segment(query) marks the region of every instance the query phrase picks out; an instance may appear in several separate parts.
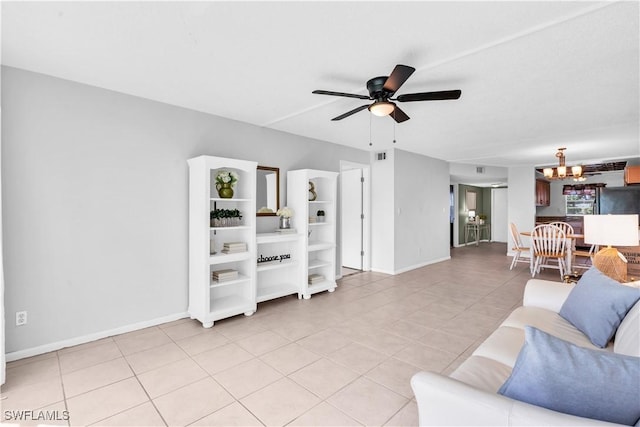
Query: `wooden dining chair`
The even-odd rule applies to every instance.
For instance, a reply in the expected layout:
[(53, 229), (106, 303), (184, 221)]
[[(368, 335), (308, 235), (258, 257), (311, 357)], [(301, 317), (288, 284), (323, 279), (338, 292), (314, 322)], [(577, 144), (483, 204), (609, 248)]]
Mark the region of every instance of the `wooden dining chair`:
[(566, 254), (566, 234), (563, 229), (555, 225), (547, 224), (535, 226), (531, 234), (531, 242), (533, 250), (534, 262), (532, 273), (532, 278), (544, 268), (559, 269), (561, 281), (563, 279), (566, 268), (565, 258)]
[(531, 259), (530, 256), (530, 248), (523, 245), (521, 239), (520, 234), (515, 224), (510, 222), (510, 230), (513, 246), (511, 249), (514, 253), (510, 268), (512, 271), (517, 262), (521, 262), (530, 264)]

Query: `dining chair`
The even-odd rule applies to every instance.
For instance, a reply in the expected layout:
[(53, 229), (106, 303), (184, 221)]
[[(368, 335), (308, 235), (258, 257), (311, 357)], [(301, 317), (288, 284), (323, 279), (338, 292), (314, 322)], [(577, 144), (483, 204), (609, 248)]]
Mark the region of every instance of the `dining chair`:
[[(588, 251), (582, 250), (574, 250), (572, 253), (573, 260), (572, 261), (572, 268), (589, 269), (592, 265), (592, 258), (595, 252), (596, 253), (598, 249), (597, 245), (592, 245)], [(581, 263), (577, 263), (576, 260), (577, 257), (583, 258), (585, 262)]]
[(531, 251), (529, 247), (524, 247), (521, 240), (520, 235), (516, 226), (514, 223), (510, 223), (510, 230), (513, 246), (511, 249), (514, 253), (510, 268), (512, 271), (517, 262), (521, 262), (530, 264), (531, 259), (530, 256), (530, 251)]
[(563, 279), (566, 268), (565, 258), (566, 254), (566, 234), (563, 229), (555, 225), (547, 224), (543, 224), (535, 227), (531, 234), (531, 242), (533, 250), (534, 262), (532, 273), (532, 278), (544, 268), (559, 269), (561, 281)]

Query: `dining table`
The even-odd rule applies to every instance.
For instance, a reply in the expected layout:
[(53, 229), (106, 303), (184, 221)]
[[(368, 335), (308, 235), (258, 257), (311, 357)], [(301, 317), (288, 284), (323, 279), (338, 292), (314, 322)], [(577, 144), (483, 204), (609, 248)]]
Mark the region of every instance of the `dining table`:
[[(574, 241), (577, 239), (584, 238), (584, 234), (573, 233), (575, 234), (567, 234), (566, 237), (567, 241), (565, 253), (565, 262), (567, 273), (568, 274), (572, 272), (572, 264)], [(529, 245), (531, 254), (530, 255), (530, 270), (533, 271), (533, 265), (535, 260), (533, 250), (533, 245)], [(523, 231), (519, 233), (524, 236), (531, 237), (532, 231)]]

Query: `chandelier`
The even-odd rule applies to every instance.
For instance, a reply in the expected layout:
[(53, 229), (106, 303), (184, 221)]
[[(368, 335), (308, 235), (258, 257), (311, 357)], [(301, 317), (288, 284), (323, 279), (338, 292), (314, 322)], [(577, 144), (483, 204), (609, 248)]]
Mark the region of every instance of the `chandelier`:
[(543, 171), (545, 178), (550, 179), (564, 179), (572, 176), (575, 181), (582, 181), (586, 179), (583, 175), (583, 171), (582, 166), (579, 165), (571, 167), (571, 174), (572, 175), (568, 176), (567, 172), (567, 167), (565, 163), (565, 158), (564, 151), (567, 148), (558, 148), (558, 152), (554, 155), (558, 158), (559, 164), (557, 168), (544, 168)]

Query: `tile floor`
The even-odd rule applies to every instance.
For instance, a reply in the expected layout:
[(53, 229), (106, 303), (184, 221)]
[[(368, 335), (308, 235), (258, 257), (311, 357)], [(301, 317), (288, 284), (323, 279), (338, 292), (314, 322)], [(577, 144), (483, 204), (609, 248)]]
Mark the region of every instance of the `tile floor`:
[[(505, 243), (486, 243), (452, 250), (452, 259), (395, 276), (365, 272), (344, 278), (335, 292), (318, 294), (307, 300), (299, 300), (294, 296), (260, 304), (257, 313), (251, 317), (239, 316), (217, 322), (212, 329), (203, 329), (197, 321), (185, 319), (9, 363), (7, 369), (7, 383), (1, 388), (3, 423), (26, 425), (175, 426), (284, 426), (408, 426), (417, 425), (417, 409), (409, 380), (420, 369), (448, 373), (457, 367), (521, 300), (524, 285), (530, 277), (525, 263), (510, 272)], [(60, 420), (17, 423), (6, 417), (9, 410), (33, 410), (35, 414), (51, 413)], [(557, 272), (549, 270), (547, 278), (559, 280)]]

